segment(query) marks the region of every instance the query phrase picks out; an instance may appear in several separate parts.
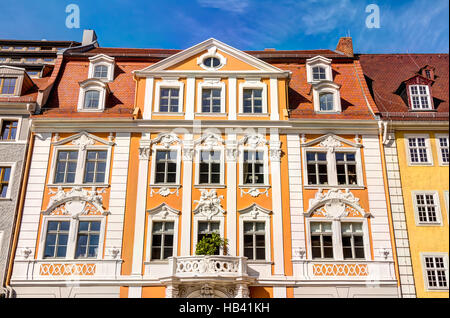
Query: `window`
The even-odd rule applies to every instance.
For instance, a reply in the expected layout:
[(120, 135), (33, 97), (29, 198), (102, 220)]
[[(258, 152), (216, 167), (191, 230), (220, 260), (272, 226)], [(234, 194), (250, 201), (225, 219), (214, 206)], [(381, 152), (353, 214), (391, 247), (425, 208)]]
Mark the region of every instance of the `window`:
[(199, 184), (221, 184), (221, 151), (201, 151), (200, 155), (199, 172)]
[(215, 68), (219, 66), (220, 66), (221, 63), (219, 59), (214, 57), (208, 57), (203, 60), (203, 65), (204, 65), (209, 68)]
[(31, 77), (37, 77), (39, 76), (39, 72), (37, 71), (28, 71), (27, 74)]
[(100, 92), (95, 90), (88, 90), (90, 91), (86, 91), (85, 95), (84, 106), (85, 109), (97, 109), (99, 106)]
[(23, 50), (23, 47), (22, 47), (16, 46), (18, 47), (14, 47), (14, 50)]
[(333, 111), (334, 109), (334, 101), (333, 103), (334, 98), (332, 93), (325, 93), (319, 95), (320, 97), (320, 111)]
[(18, 121), (14, 120), (3, 120), (2, 123), (1, 134), (0, 138), (2, 139), (0, 140), (15, 140), (18, 126)]
[(440, 212), (439, 203), (437, 197), (437, 193), (414, 193), (415, 206), (416, 216), (418, 224), (440, 224)]
[(3, 78), (0, 78), (0, 94), (7, 95), (13, 95), (15, 92), (17, 78), (13, 77), (7, 77)]
[(26, 62), (33, 63), (37, 62), (37, 58), (28, 58), (27, 57)]
[(174, 222), (154, 222), (153, 225), (152, 235), (152, 239), (151, 260), (164, 260), (173, 255), (174, 241)]
[(247, 222), (247, 221), (243, 223), (244, 225), (244, 256), (251, 260), (266, 260), (266, 255), (265, 232), (265, 222)]
[(317, 184), (328, 185), (328, 180), (327, 153), (323, 152), (308, 152), (306, 156), (307, 158), (307, 166), (308, 180), (308, 184), (313, 185), (319, 185)]
[(179, 110), (179, 89), (177, 88), (161, 88), (160, 93), (160, 100), (159, 111), (162, 112), (178, 112)]
[(312, 68), (313, 78), (314, 81), (322, 80), (326, 80), (326, 71), (324, 67), (321, 67), (317, 66)]
[(100, 150), (89, 150), (87, 152), (84, 179), (84, 183), (105, 183), (105, 176), (107, 160), (107, 151), (103, 150), (99, 151)]
[(341, 222), (343, 255), (344, 259), (363, 259), (365, 258), (363, 234), (362, 223), (348, 222), (350, 223), (342, 223)]
[(35, 47), (28, 47), (27, 50), (31, 51), (35, 51), (39, 48)]
[(55, 184), (64, 183), (75, 183), (75, 176), (77, 168), (78, 151), (67, 151), (59, 150), (57, 156), (56, 170), (54, 182)]
[(448, 165), (449, 163), (449, 137), (447, 136), (437, 136), (437, 145), (439, 154), (440, 162), (443, 165)]
[(177, 151), (164, 151), (158, 150), (156, 153), (156, 160), (155, 183), (157, 184), (161, 184), (176, 183), (177, 177)]
[(430, 79), (431, 79), (431, 71), (429, 70), (425, 70), (425, 76)]
[(430, 163), (430, 161), (428, 157), (428, 151), (427, 138), (423, 137), (411, 137), (407, 138), (408, 143), (409, 155), (410, 163), (420, 163)]
[(52, 62), (55, 60), (52, 58), (44, 58), (44, 62)]
[(70, 225), (70, 221), (49, 221), (47, 227), (47, 233), (45, 243), (44, 258), (64, 258), (66, 257)]
[(261, 89), (244, 89), (243, 92), (243, 113), (262, 113), (263, 111), (263, 97), (262, 99), (263, 90)]
[(356, 162), (355, 153), (351, 153), (337, 152), (336, 155), (336, 165), (338, 184), (341, 185), (358, 185), (357, 179)]
[(424, 266), (426, 278), (426, 282), (428, 289), (448, 289), (448, 260), (443, 256), (428, 256), (428, 255), (424, 257)]
[(411, 108), (414, 110), (427, 110), (431, 109), (431, 103), (429, 91), (429, 87), (426, 85), (412, 85), (411, 84), (410, 89), (411, 103), (412, 101)]
[(244, 151), (243, 174), (243, 180), (244, 184), (254, 184), (252, 185), (261, 184), (265, 184), (264, 165), (264, 152), (260, 151), (249, 151)]
[(311, 239), (312, 259), (333, 259), (333, 253), (332, 224), (328, 222), (310, 222), (311, 232)]
[(97, 78), (108, 78), (108, 66), (104, 65), (98, 65), (94, 67), (94, 77)]
[(99, 240), (100, 236), (101, 222), (99, 221), (80, 221), (79, 223), (76, 249), (75, 258), (97, 258), (98, 254)]
[[(198, 229), (197, 242), (202, 241), (203, 237), (207, 237), (211, 236), (212, 233), (220, 234), (220, 222), (214, 221), (199, 221), (198, 224)], [(216, 251), (214, 255), (219, 255), (221, 251), (217, 250)]]
[(11, 173), (11, 167), (0, 167), (0, 197), (3, 198), (7, 198), (9, 185), (10, 181)]
[(219, 88), (208, 89), (204, 88), (202, 91), (202, 112), (205, 113), (220, 113), (221, 111), (221, 89)]

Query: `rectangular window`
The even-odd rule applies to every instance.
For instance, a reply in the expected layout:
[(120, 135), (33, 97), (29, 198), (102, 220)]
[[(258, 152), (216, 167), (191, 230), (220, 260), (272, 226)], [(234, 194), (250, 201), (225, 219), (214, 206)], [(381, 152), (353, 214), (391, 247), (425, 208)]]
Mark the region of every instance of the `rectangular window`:
[(415, 197), (416, 210), (418, 222), (422, 224), (439, 224), (440, 222), (439, 217), (438, 219), (439, 207), (435, 201), (434, 194), (416, 194)]
[(265, 243), (265, 222), (244, 222), (244, 256), (251, 260), (266, 260)]
[(156, 164), (155, 179), (155, 183), (158, 184), (176, 183), (177, 179), (176, 180), (177, 174), (177, 151), (156, 151)]
[(439, 137), (438, 140), (438, 145), (441, 161), (444, 164), (448, 164), (449, 162), (449, 137), (447, 136), (445, 137)]
[(328, 185), (327, 158), (327, 153), (323, 152), (307, 152), (306, 156), (307, 158), (307, 163), (308, 185)]
[(162, 112), (179, 112), (179, 89), (177, 88), (161, 88), (160, 93), (160, 100), (159, 111)]
[(320, 111), (333, 111), (334, 109), (334, 97), (332, 93), (323, 93), (325, 94), (320, 94), (319, 98), (320, 102)]
[(8, 191), (11, 174), (11, 167), (0, 167), (0, 197), (2, 198), (6, 198)]
[(3, 78), (0, 78), (0, 94), (7, 95), (13, 95), (15, 92), (17, 78), (13, 77), (7, 77)]
[(169, 257), (173, 256), (174, 240), (174, 222), (153, 222), (152, 241), (151, 260), (163, 260)]
[(254, 114), (261, 113), (263, 112), (262, 103), (262, 94), (263, 90), (261, 89), (244, 89), (243, 92), (243, 113), (247, 113)]
[(86, 91), (85, 95), (84, 108), (87, 109), (98, 109), (99, 105), (100, 96), (100, 92), (95, 90), (88, 90), (90, 91)]
[(316, 223), (310, 222), (311, 232), (311, 237), (312, 259), (333, 259), (333, 249), (332, 228), (332, 224), (328, 222), (314, 222)]
[(336, 152), (336, 165), (338, 184), (341, 185), (357, 185), (357, 179), (356, 162), (355, 153)]
[[(201, 241), (205, 235), (206, 237), (211, 236), (212, 233), (220, 234), (220, 222), (214, 221), (199, 221), (198, 224), (198, 229), (197, 242)], [(217, 250), (216, 251), (214, 255), (219, 255), (221, 251)]]
[(68, 240), (70, 224), (70, 221), (49, 221), (47, 227), (47, 232), (45, 244), (44, 254), (44, 258), (65, 258), (66, 256)]
[(446, 262), (445, 257), (441, 256), (427, 256), (424, 258), (427, 284), (428, 288), (433, 289), (448, 289), (448, 270)]
[(16, 120), (3, 120), (2, 122), (1, 133), (1, 137), (0, 135), (1, 140), (15, 140), (18, 126), (18, 121)]
[(84, 183), (105, 183), (105, 177), (107, 157), (107, 151), (90, 150), (87, 151), (85, 171), (84, 179)]
[(322, 67), (316, 66), (318, 67), (313, 67), (312, 70), (313, 76), (313, 80), (326, 80), (326, 71), (324, 67)]
[(104, 65), (98, 65), (94, 67), (94, 77), (97, 78), (108, 78), (108, 66)]
[(58, 150), (56, 166), (56, 170), (54, 182), (57, 183), (75, 183), (75, 176), (76, 172), (78, 155), (78, 151), (73, 150), (69, 151), (61, 151), (63, 150), (59, 151)]
[(363, 234), (362, 223), (355, 223), (341, 223), (342, 237), (343, 253), (344, 259), (365, 259)]
[(221, 184), (221, 151), (201, 151), (200, 155), (199, 172), (199, 184)]
[(426, 138), (422, 137), (411, 137), (409, 138), (408, 139), (408, 145), (410, 157), (410, 161), (413, 163), (429, 163), (429, 161), (427, 151)]
[(412, 104), (412, 109), (419, 110), (427, 109), (431, 109), (429, 90), (428, 86), (424, 85), (413, 85), (411, 86), (410, 87), (410, 92)]
[(221, 111), (221, 90), (220, 88), (218, 89), (203, 89), (202, 92), (202, 112), (207, 113), (220, 113)]
[(79, 224), (78, 232), (75, 258), (97, 258), (98, 252), (100, 233), (101, 225), (101, 221), (80, 221)]
[(264, 165), (264, 153), (261, 151), (244, 151), (243, 173), (243, 177), (244, 184), (265, 184)]

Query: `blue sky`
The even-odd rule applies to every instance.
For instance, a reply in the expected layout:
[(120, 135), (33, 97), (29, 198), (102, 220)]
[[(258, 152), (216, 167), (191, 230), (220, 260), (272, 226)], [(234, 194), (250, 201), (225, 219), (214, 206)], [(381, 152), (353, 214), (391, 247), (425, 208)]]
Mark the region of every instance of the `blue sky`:
[[(241, 50), (257, 50), (266, 48), (289, 49), (335, 49), (339, 37), (351, 34), (356, 52), (365, 53), (449, 53), (449, 0), (418, 0), (404, 1), (360, 0), (356, 1), (344, 0), (132, 0), (67, 0), (23, 0), (9, 1), (1, 0), (0, 5), (0, 38), (17, 39), (81, 40), (83, 29), (94, 29), (99, 37), (100, 45), (104, 47), (170, 48), (184, 49), (209, 38), (213, 37)], [(77, 4), (80, 9), (80, 29), (68, 29), (65, 25), (67, 14), (64, 9), (70, 4)], [(364, 10), (368, 4), (377, 4), (380, 9), (380, 29), (368, 29), (365, 22), (368, 15)]]

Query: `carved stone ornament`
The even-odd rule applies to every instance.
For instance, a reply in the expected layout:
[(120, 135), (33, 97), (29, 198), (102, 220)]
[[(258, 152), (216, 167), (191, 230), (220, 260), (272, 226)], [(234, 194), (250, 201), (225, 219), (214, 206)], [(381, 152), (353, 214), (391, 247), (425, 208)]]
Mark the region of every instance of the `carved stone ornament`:
[(87, 146), (96, 144), (95, 143), (95, 141), (87, 135), (86, 134), (82, 134), (80, 137), (72, 141), (72, 144), (77, 146), (80, 147), (81, 150), (85, 150)]
[(320, 146), (323, 147), (328, 148), (328, 151), (333, 152), (334, 152), (335, 148), (343, 146), (342, 145), (342, 143), (338, 140), (336, 139), (332, 136), (328, 136), (326, 139), (321, 142), (320, 141)]
[(139, 147), (139, 159), (144, 160), (148, 160), (150, 156), (150, 147), (146, 145), (143, 145)]
[(167, 187), (163, 187), (156, 191), (152, 189), (150, 189), (150, 197), (153, 197), (153, 194), (158, 194), (164, 197), (166, 197), (172, 194), (177, 194), (178, 197), (179, 193), (179, 189), (178, 188), (172, 191)]
[(214, 133), (208, 132), (204, 133), (199, 139), (195, 140), (194, 144), (196, 145), (200, 144), (206, 148), (212, 151), (215, 146), (223, 145), (224, 141), (220, 135)]
[(104, 209), (102, 205), (103, 199), (101, 193), (103, 193), (105, 189), (98, 191), (93, 186), (92, 190), (86, 190), (80, 187), (75, 187), (66, 193), (60, 186), (57, 191), (50, 191), (50, 194), (55, 194), (50, 199), (47, 208), (42, 214), (49, 214), (59, 206), (63, 207), (62, 211), (64, 215), (69, 215), (76, 219), (81, 215), (89, 213), (87, 203), (91, 204), (100, 214), (105, 215), (109, 214)]
[(222, 208), (220, 200), (223, 199), (223, 196), (218, 196), (216, 190), (210, 190), (210, 191), (203, 189), (201, 192), (200, 200), (194, 200), (194, 203), (198, 204), (194, 211), (195, 214), (200, 214), (204, 216), (208, 219), (210, 219), (214, 216), (220, 214), (225, 214), (225, 210)]
[(157, 137), (150, 142), (153, 144), (161, 144), (164, 148), (168, 149), (172, 144), (177, 143), (181, 143), (181, 141), (176, 134), (172, 133), (161, 133), (163, 134), (159, 134), (158, 137)]
[(247, 191), (246, 191), (243, 189), (241, 189), (241, 196), (242, 198), (243, 194), (248, 194), (253, 197), (258, 197), (260, 195), (266, 194), (267, 198), (269, 196), (268, 192), (268, 188), (262, 191), (261, 191), (257, 188), (251, 188)]
[(266, 145), (270, 144), (269, 143), (263, 135), (259, 134), (251, 134), (247, 135), (240, 140), (239, 143), (241, 145), (247, 144), (248, 145), (252, 148), (256, 148), (257, 147), (261, 144)]

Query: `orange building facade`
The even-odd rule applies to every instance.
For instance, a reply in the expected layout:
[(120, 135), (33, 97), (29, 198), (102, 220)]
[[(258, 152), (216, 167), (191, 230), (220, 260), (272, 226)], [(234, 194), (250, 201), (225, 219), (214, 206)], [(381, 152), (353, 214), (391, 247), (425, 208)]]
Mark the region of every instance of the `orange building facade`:
[[(31, 128), (33, 147), (24, 189), (25, 196), (15, 248), (10, 284), (18, 297), (114, 297), (131, 298), (224, 297), (231, 298), (358, 297), (398, 297), (398, 286), (392, 241), (377, 117), (378, 110), (370, 95), (358, 60), (352, 56), (351, 39), (342, 38), (335, 51), (240, 51), (212, 38), (183, 51), (78, 47), (59, 54), (60, 70), (47, 103), (33, 119)], [(196, 255), (197, 243), (213, 232), (226, 239), (228, 244), (214, 255)]]

